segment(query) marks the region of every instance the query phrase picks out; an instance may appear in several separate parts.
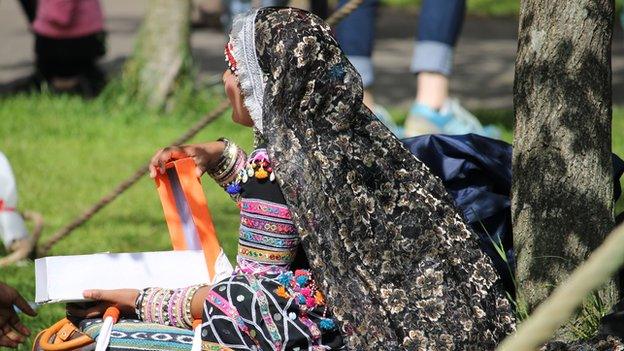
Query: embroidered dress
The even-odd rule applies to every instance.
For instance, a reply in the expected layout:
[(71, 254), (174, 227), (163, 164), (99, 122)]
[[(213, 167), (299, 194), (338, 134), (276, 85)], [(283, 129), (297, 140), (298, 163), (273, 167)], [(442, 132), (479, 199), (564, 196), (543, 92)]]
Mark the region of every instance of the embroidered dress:
[(215, 285), (209, 294), (203, 310), (202, 336), (205, 350), (218, 345), (234, 350), (334, 350), (343, 349), (342, 339), (334, 321), (330, 318), (323, 293), (317, 287), (309, 271), (292, 266), (298, 251), (300, 240), (280, 189), (275, 180), (265, 148), (260, 148), (252, 152), (245, 166), (239, 169), (237, 179), (226, 187), (229, 193), (238, 201), (241, 213), (237, 265), (233, 276)]

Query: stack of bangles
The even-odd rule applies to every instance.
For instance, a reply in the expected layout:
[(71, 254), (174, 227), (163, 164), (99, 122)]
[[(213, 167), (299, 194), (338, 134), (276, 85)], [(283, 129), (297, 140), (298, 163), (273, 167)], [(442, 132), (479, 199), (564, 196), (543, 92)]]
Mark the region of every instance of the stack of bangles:
[(223, 152), (215, 167), (209, 170), (208, 173), (220, 186), (225, 187), (236, 178), (238, 170), (244, 168), (246, 160), (246, 155), (244, 151), (235, 144), (224, 138), (218, 139), (226, 144)]
[(149, 323), (154, 323), (187, 329), (192, 329), (193, 321), (193, 317), (191, 313), (191, 302), (198, 289), (208, 284), (203, 284), (179, 289), (153, 288), (146, 288), (140, 292), (135, 302), (135, 312), (138, 318), (143, 321)]

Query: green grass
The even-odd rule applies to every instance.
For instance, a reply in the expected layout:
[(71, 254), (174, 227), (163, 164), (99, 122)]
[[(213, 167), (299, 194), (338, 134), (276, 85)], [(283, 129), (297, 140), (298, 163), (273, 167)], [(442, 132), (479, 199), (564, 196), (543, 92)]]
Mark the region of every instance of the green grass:
[[(43, 94), (29, 96), (23, 95), (0, 99), (0, 149), (11, 161), (17, 178), (20, 198), (19, 209), (38, 211), (44, 215), (46, 223), (43, 240), (84, 210), (141, 166), (159, 148), (169, 143), (218, 103), (220, 96), (207, 94), (182, 107), (174, 108), (172, 113), (167, 115), (144, 111), (127, 102), (102, 98), (86, 102), (78, 98), (56, 97)], [(133, 252), (171, 249), (158, 197), (153, 183), (147, 176), (83, 226), (53, 248), (51, 255), (65, 255), (100, 252)], [(238, 222), (238, 210), (224, 192), (206, 178), (205, 190), (215, 223), (225, 249), (230, 257), (234, 257)], [(193, 141), (213, 140), (220, 136), (227, 136), (248, 149), (251, 145), (251, 135), (249, 130), (233, 124), (227, 116), (223, 116), (199, 134)], [(0, 270), (0, 280), (16, 287), (31, 301), (34, 297), (34, 269), (31, 261)], [(40, 308), (38, 319), (24, 318), (27, 325), (36, 332), (48, 326), (63, 316), (63, 307), (59, 305), (47, 305)], [(501, 126), (505, 140), (511, 141), (511, 111), (475, 111), (483, 121)], [(624, 109), (615, 109), (613, 131), (624, 131)], [(613, 151), (624, 156), (624, 133), (614, 135)], [(398, 120), (405, 111), (393, 111)], [(621, 201), (618, 206), (620, 210), (624, 207)]]
[[(19, 208), (37, 211), (44, 216), (46, 223), (43, 240), (108, 192), (147, 161), (157, 149), (165, 146), (180, 135), (200, 117), (214, 107), (220, 98), (209, 101), (208, 97), (199, 97), (189, 110), (178, 110), (173, 116), (148, 113), (129, 105), (107, 107), (106, 101), (96, 100), (87, 102), (74, 98), (38, 95), (34, 96), (19, 96), (0, 100), (0, 149), (10, 160), (17, 178), (19, 194)], [(106, 251), (117, 252), (156, 251), (170, 249), (168, 234), (154, 182), (146, 176), (142, 180), (83, 226), (53, 248), (51, 255), (92, 253)], [(234, 256), (235, 252), (238, 209), (225, 193), (212, 182), (205, 180), (205, 189), (215, 224), (229, 258)], [(224, 115), (200, 133), (193, 141), (213, 140), (225, 135), (248, 149), (251, 145), (250, 130), (235, 125)], [(16, 287), (31, 301), (34, 297), (34, 268), (32, 262), (18, 266), (0, 269), (0, 280)], [(26, 318), (27, 325), (34, 330), (40, 330), (63, 316), (63, 306), (50, 305), (40, 308), (40, 317), (36, 319)]]

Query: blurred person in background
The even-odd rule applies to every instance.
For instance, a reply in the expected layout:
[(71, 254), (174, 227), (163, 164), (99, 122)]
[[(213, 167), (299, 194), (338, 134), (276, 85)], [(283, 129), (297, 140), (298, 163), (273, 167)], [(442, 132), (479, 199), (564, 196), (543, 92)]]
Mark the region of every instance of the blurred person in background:
[(78, 93), (86, 97), (92, 97), (98, 94), (105, 84), (105, 76), (103, 72), (97, 65), (97, 60), (105, 54), (105, 41), (104, 22), (102, 10), (98, 0), (39, 0), (36, 17), (32, 26), (35, 36), (35, 50), (37, 75), (41, 82), (47, 83), (54, 92)]
[[(499, 136), (495, 128), (484, 128), (475, 117), (461, 106), (457, 100), (449, 97), (449, 83), (453, 60), (454, 48), (460, 33), (464, 18), (466, 5), (465, 0), (424, 0), (420, 12), (417, 37), (411, 62), (410, 71), (416, 75), (417, 91), (403, 130), (395, 125), (387, 111), (375, 102), (372, 92), (375, 77), (372, 61), (375, 33), (375, 20), (380, 0), (365, 0), (360, 6), (337, 26), (336, 34), (341, 46), (362, 77), (365, 89), (364, 102), (398, 137), (408, 137), (423, 134), (441, 133), (448, 134), (461, 134), (474, 133), (494, 137)], [(339, 6), (343, 6), (349, 0), (339, 0)]]

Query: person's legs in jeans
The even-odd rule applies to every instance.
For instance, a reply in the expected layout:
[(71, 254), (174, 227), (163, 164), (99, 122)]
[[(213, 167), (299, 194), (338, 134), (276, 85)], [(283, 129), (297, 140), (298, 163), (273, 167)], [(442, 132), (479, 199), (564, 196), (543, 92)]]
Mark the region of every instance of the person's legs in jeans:
[(435, 109), (440, 108), (448, 96), (448, 81), (452, 68), (454, 48), (460, 33), (464, 18), (466, 4), (464, 0), (424, 0), (419, 18), (418, 34), (411, 65), (411, 72), (418, 74), (418, 83), (416, 101)]
[[(346, 17), (340, 22), (336, 28), (336, 37), (346, 55), (361, 75), (365, 91), (364, 103), (372, 110), (374, 103), (372, 96), (369, 91), (374, 81), (374, 74), (372, 60), (372, 54), (374, 45), (375, 29), (375, 22), (379, 1), (377, 0), (364, 0), (364, 2), (353, 12)], [(347, 0), (339, 0), (339, 8), (349, 1)]]
[[(224, 11), (223, 15), (221, 20), (223, 24), (225, 33), (229, 33), (231, 28), (232, 21), (235, 16), (246, 12), (250, 10), (252, 6), (251, 0), (222, 0)], [(261, 0), (261, 7), (280, 7), (287, 6), (289, 1), (287, 0)]]
[(464, 18), (466, 6), (465, 0), (424, 0), (419, 19), (418, 34), (410, 70), (417, 75), (417, 90), (416, 97), (405, 124), (405, 136), (411, 136), (429, 133), (460, 134), (475, 133), (497, 138), (498, 132), (495, 128), (483, 127), (475, 117), (462, 107), (456, 99), (449, 99), (449, 78), (452, 68), (454, 48), (460, 33)]

